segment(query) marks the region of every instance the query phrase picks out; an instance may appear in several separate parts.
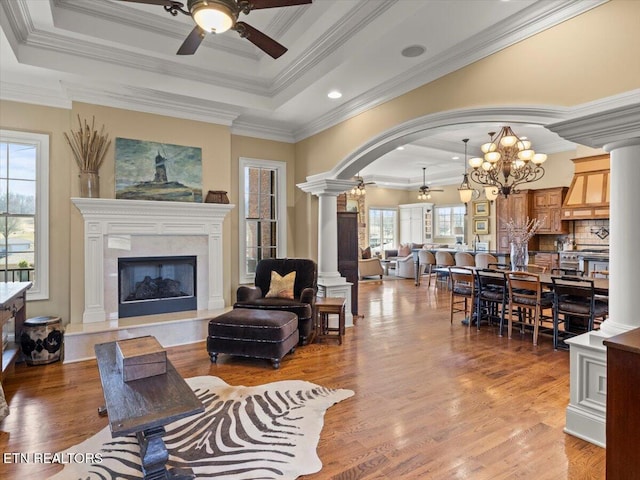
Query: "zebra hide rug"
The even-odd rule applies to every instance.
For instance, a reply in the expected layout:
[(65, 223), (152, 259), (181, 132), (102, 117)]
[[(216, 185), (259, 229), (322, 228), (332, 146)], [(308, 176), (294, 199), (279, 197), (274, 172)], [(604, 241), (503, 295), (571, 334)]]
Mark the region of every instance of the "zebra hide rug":
[[(289, 480), (320, 471), (322, 464), (316, 453), (325, 411), (334, 404), (352, 396), (354, 392), (350, 390), (325, 388), (309, 382), (295, 380), (281, 381), (255, 387), (231, 386), (215, 376), (201, 376), (186, 380), (205, 406), (205, 412), (167, 425), (164, 438), (169, 454), (168, 468), (191, 468), (198, 479), (232, 480), (267, 479)], [(139, 447), (135, 436), (112, 438), (108, 426), (89, 439), (71, 448), (63, 453), (101, 453), (103, 461), (90, 464), (70, 463), (51, 480), (122, 480), (141, 479)]]

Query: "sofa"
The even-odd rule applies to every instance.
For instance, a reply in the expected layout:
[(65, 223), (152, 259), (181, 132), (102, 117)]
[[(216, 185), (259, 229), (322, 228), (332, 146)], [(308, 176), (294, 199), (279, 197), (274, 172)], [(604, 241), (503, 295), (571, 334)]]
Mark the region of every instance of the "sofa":
[[(293, 258), (261, 259), (256, 266), (256, 273), (254, 286), (241, 286), (237, 289), (236, 298), (233, 308), (291, 311), (297, 315), (300, 344), (304, 345), (308, 342), (313, 326), (313, 316), (317, 286), (317, 265), (313, 260)], [(280, 294), (271, 289), (272, 279), (283, 278), (296, 271), (294, 283), (290, 287), (290, 291)], [(271, 272), (275, 272), (275, 277)]]

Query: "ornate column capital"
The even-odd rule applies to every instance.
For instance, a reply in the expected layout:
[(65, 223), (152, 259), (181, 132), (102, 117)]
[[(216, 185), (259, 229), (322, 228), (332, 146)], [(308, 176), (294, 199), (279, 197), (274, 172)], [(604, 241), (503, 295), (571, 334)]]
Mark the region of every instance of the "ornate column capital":
[(307, 193), (310, 193), (317, 196), (336, 196), (349, 190), (358, 183), (353, 180), (329, 179), (316, 179), (298, 184), (297, 187)]

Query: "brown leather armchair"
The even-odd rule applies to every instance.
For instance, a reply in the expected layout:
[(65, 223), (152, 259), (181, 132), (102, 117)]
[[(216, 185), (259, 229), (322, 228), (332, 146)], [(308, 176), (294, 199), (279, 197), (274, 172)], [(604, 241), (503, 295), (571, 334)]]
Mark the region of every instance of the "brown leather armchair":
[[(312, 330), (313, 322), (313, 314), (317, 289), (317, 264), (311, 259), (280, 258), (278, 259), (264, 259), (258, 262), (256, 268), (255, 287), (240, 286), (237, 291), (237, 300), (232, 308), (239, 308), (288, 311), (295, 313), (298, 317), (298, 327), (301, 346), (306, 343)], [(270, 288), (272, 270), (283, 276), (295, 271), (296, 275), (294, 286), (293, 299), (274, 297), (265, 297)]]

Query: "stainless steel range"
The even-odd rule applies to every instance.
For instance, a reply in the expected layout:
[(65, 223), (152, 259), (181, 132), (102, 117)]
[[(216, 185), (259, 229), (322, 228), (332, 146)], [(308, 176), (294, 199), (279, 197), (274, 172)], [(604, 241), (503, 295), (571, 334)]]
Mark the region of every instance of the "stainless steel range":
[(559, 267), (566, 269), (572, 269), (579, 270), (579, 260), (578, 256), (579, 252), (571, 250), (573, 251), (561, 251), (559, 254)]

